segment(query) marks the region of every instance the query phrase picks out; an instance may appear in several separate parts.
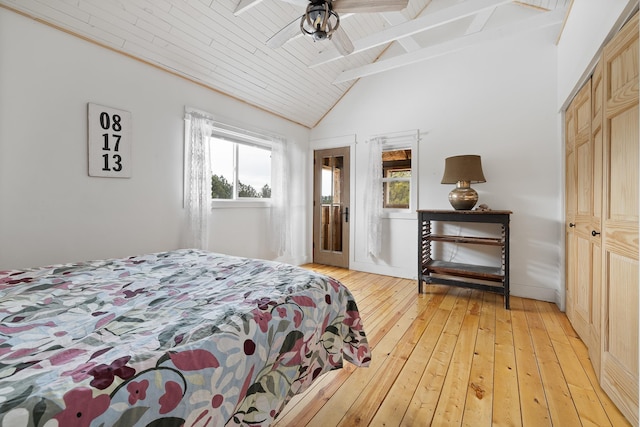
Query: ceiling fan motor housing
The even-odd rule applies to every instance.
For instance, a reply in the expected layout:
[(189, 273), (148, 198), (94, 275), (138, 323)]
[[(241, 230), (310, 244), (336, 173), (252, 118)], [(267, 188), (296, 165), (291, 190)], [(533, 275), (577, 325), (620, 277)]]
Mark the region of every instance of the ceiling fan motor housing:
[(301, 20), (300, 27), (303, 34), (311, 36), (316, 42), (330, 38), (333, 33), (339, 27), (340, 19), (338, 15), (332, 8), (331, 1), (317, 0), (313, 0), (308, 4), (306, 11)]

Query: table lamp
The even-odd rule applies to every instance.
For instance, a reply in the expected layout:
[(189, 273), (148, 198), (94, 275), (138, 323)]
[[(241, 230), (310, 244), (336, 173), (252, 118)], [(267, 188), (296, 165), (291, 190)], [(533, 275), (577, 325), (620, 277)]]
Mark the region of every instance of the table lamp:
[(486, 182), (482, 169), (481, 158), (479, 155), (461, 155), (446, 158), (444, 174), (441, 183), (444, 184), (456, 184), (456, 187), (449, 194), (449, 200), (453, 208), (457, 210), (470, 210), (474, 207), (478, 200), (478, 195), (476, 191), (470, 187), (470, 183), (482, 183)]

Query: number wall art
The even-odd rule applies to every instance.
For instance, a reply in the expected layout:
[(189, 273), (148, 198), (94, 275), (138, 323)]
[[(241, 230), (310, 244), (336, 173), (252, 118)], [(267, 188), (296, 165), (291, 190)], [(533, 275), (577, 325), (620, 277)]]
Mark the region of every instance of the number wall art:
[(88, 153), (89, 175), (97, 177), (108, 177), (131, 178), (132, 161), (131, 156), (132, 149), (131, 132), (132, 120), (130, 112), (90, 103), (88, 103)]

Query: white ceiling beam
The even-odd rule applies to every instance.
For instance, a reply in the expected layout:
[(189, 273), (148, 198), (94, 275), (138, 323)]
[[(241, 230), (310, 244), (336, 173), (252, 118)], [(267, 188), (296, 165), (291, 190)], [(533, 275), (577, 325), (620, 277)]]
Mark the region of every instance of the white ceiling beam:
[[(381, 14), (384, 20), (388, 23), (393, 26), (408, 22), (408, 19), (400, 12), (385, 12)], [(412, 37), (408, 36), (406, 37), (402, 37), (396, 41), (403, 47), (406, 52), (411, 52), (420, 49), (420, 46)]]
[(236, 16), (237, 16), (263, 1), (264, 0), (240, 0), (233, 13), (235, 17)]
[(341, 83), (402, 67), (427, 60), (481, 44), (515, 35), (556, 25), (560, 26), (564, 19), (565, 9), (561, 9), (553, 11), (546, 12), (510, 23), (497, 28), (454, 39), (413, 52), (402, 54), (386, 60), (376, 62), (360, 67), (342, 72), (332, 83), (336, 84)]
[[(476, 14), (488, 8), (494, 8), (503, 4), (512, 3), (512, 0), (469, 0), (455, 5), (423, 16), (389, 28), (361, 39), (354, 42), (354, 53), (360, 52), (377, 46), (387, 44), (400, 38), (419, 33), (423, 31), (441, 26), (468, 16)], [(329, 49), (316, 57), (316, 59), (308, 66), (311, 68), (343, 57), (335, 49)]]
[(490, 8), (480, 12), (476, 14), (473, 20), (467, 29), (465, 35), (476, 33), (483, 30), (484, 27), (492, 15), (496, 8)]

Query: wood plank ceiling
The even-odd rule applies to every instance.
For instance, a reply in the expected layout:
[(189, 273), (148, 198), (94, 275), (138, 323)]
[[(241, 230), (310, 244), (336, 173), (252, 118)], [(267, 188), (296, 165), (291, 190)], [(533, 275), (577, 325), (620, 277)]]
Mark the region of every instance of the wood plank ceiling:
[(251, 7), (235, 14), (240, 0), (0, 0), (0, 6), (114, 50), (147, 62), (306, 127), (313, 128), (360, 78), (411, 64), (516, 33), (553, 25), (560, 29), (571, 0), (530, 0), (517, 2), (501, 0), (410, 0), (406, 9), (399, 12), (346, 14), (341, 17), (341, 25), (355, 46), (354, 53), (340, 57), (330, 41), (314, 42), (310, 37), (296, 36), (281, 47), (271, 48), (265, 43), (281, 29), (304, 13), (303, 8), (283, 0), (251, 0)]

